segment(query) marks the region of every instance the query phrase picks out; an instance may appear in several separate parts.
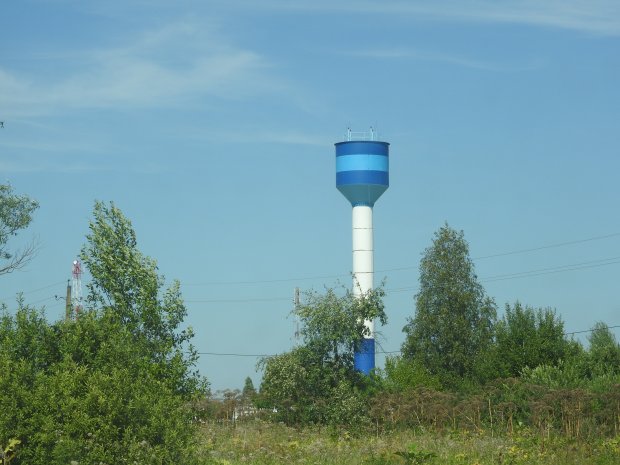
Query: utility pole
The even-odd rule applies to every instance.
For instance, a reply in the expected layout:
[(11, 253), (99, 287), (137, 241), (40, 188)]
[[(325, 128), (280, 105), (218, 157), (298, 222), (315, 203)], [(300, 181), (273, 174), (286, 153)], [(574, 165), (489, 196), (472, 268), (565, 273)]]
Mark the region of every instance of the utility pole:
[(71, 317), (71, 299), (72, 289), (71, 287), (70, 280), (67, 280), (66, 298), (65, 299), (66, 303), (65, 310), (65, 320), (69, 320)]
[(295, 322), (294, 343), (295, 347), (299, 345), (300, 336), (300, 321), (299, 316), (297, 312), (299, 308), (300, 304), (300, 289), (297, 287), (295, 287), (294, 293), (294, 297), (293, 304), (294, 302)]

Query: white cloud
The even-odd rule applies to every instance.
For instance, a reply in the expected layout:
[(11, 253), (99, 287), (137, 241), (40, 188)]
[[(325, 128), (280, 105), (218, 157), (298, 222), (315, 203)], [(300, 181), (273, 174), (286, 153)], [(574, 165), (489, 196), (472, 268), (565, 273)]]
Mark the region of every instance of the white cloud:
[(620, 35), (620, 3), (616, 0), (442, 0), (387, 0), (379, 1), (357, 0), (344, 0), (335, 2), (331, 0), (313, 0), (296, 2), (287, 0), (267, 0), (260, 2), (241, 2), (247, 7), (256, 6), (287, 10), (301, 10), (322, 12), (327, 11), (338, 11), (352, 14), (381, 14), (406, 15), (422, 20), (426, 19), (442, 21), (504, 23), (515, 23), (574, 30), (603, 35)]
[(476, 60), (465, 57), (443, 53), (420, 51), (411, 49), (398, 48), (394, 49), (372, 49), (361, 51), (342, 52), (346, 55), (365, 58), (388, 59), (407, 59), (423, 61), (441, 62), (458, 66), (489, 71), (502, 72), (507, 72), (520, 71), (538, 68), (542, 66), (542, 62), (538, 61), (534, 61), (520, 65), (516, 65), (512, 63), (508, 64)]
[(0, 68), (0, 99), (7, 114), (13, 117), (46, 114), (78, 108), (105, 108), (150, 107), (192, 104), (202, 97), (237, 98), (256, 94), (269, 87), (269, 80), (264, 72), (267, 66), (263, 58), (256, 53), (228, 45), (220, 38), (188, 23), (177, 23), (155, 31), (148, 32), (132, 42), (121, 47), (95, 50), (85, 50), (76, 55), (72, 55), (70, 66), (57, 66), (55, 70), (59, 75), (34, 77)]

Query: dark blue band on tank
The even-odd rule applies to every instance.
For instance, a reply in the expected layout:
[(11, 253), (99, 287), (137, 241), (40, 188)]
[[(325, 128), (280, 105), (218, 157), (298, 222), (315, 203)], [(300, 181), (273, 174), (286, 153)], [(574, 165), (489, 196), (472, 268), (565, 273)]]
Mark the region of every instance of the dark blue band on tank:
[(350, 201), (353, 206), (362, 205), (372, 206), (387, 189), (388, 185), (370, 184), (342, 184), (337, 186), (338, 190)]
[(387, 156), (389, 155), (389, 143), (376, 141), (351, 141), (349, 142), (340, 142), (335, 144), (336, 150), (336, 156), (362, 154), (382, 155)]
[(389, 173), (386, 171), (365, 170), (345, 171), (336, 173), (336, 186), (351, 184), (374, 184), (388, 186), (389, 184)]
[(359, 350), (354, 353), (354, 368), (364, 374), (368, 376), (375, 367), (375, 342), (374, 338), (372, 339), (363, 339), (360, 345)]

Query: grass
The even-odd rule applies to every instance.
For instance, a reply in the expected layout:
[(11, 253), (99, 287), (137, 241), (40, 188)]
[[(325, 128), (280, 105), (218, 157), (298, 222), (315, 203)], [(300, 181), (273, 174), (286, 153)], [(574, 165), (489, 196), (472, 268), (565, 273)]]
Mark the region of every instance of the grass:
[(222, 465), (252, 464), (261, 465), (291, 464), (308, 465), (333, 464), (344, 465), (399, 465), (441, 464), (446, 465), (527, 465), (531, 464), (568, 465), (617, 465), (620, 461), (620, 438), (610, 439), (597, 439), (579, 442), (558, 438), (547, 439), (543, 442), (530, 431), (524, 429), (513, 436), (495, 437), (485, 433), (475, 434), (448, 433), (444, 434), (415, 432), (411, 430), (397, 431), (376, 435), (352, 436), (346, 433), (336, 435), (325, 429), (311, 428), (295, 429), (279, 424), (251, 420), (233, 425), (218, 423), (204, 425), (201, 430), (200, 444), (202, 453), (208, 463)]

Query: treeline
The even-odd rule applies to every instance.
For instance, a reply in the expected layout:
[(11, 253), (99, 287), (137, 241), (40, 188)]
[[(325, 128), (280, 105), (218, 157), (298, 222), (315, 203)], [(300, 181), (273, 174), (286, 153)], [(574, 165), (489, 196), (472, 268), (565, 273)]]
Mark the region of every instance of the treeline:
[(364, 335), (363, 320), (373, 318), (384, 324), (386, 319), (382, 301), (382, 286), (359, 299), (346, 290), (341, 296), (331, 288), (325, 294), (307, 293), (304, 304), (295, 310), (302, 324), (303, 344), (289, 352), (262, 360), (263, 380), (254, 404), (277, 420), (292, 425), (314, 424), (349, 430), (373, 428), (379, 430), (401, 427), (437, 430), (488, 430), (500, 433), (511, 433), (517, 428), (531, 428), (543, 435), (560, 434), (572, 437), (618, 434), (620, 421), (620, 347), (605, 323), (597, 323), (589, 335), (587, 347), (566, 336), (562, 320), (553, 309), (536, 309), (520, 303), (507, 304), (502, 317), (498, 319), (496, 305), (478, 281), (463, 233), (444, 225), (435, 235), (432, 245), (426, 249), (420, 265), (420, 290), (415, 297), (415, 313), (403, 330), (405, 337), (400, 356), (388, 358), (384, 370), (378, 370), (370, 377), (364, 377), (353, 370), (353, 353)]

